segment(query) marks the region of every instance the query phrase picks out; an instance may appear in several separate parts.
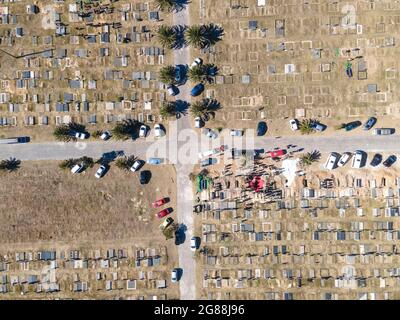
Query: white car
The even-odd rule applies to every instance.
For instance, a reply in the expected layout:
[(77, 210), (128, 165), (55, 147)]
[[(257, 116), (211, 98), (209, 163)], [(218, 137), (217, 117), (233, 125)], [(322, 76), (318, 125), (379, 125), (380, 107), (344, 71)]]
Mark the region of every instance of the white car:
[(140, 160), (136, 160), (133, 164), (130, 169), (130, 171), (135, 172), (140, 168), (143, 162)]
[(139, 137), (143, 138), (146, 137), (147, 133), (147, 127), (144, 125), (142, 125), (139, 130)]
[(195, 121), (194, 124), (195, 128), (201, 128), (202, 122), (200, 117), (197, 117), (193, 120)]
[(73, 174), (81, 172), (81, 171), (83, 168), (84, 167), (83, 164), (77, 164), (73, 166), (71, 170), (71, 174), (72, 172)]
[(154, 136), (157, 137), (161, 137), (165, 135), (165, 133), (163, 129), (161, 128), (160, 124), (155, 124), (154, 129)]
[(338, 153), (332, 152), (329, 156), (325, 164), (325, 169), (330, 170), (334, 169), (338, 160), (339, 160), (340, 155)]
[(197, 247), (197, 239), (196, 237), (192, 237), (190, 241), (190, 245), (191, 251), (196, 251)]
[(212, 150), (206, 150), (208, 151), (200, 152), (199, 151), (198, 155), (201, 160), (203, 158), (212, 156), (214, 153), (214, 151)]
[(233, 136), (243, 136), (244, 132), (243, 130), (239, 130), (231, 129), (230, 131), (230, 135)]
[(348, 162), (352, 155), (350, 152), (345, 152), (341, 157), (339, 160), (338, 165), (337, 163), (338, 167), (342, 167), (343, 166)]
[(360, 168), (362, 163), (363, 155), (363, 153), (361, 151), (357, 150), (354, 155), (353, 157), (352, 164), (352, 168)]
[(176, 268), (172, 270), (171, 273), (171, 281), (172, 283), (176, 283), (178, 280), (178, 271)]
[(297, 119), (291, 119), (289, 122), (290, 126), (292, 131), (296, 131), (299, 130), (298, 122)]
[(106, 131), (102, 133), (100, 137), (102, 140), (108, 140), (111, 136), (111, 135), (109, 131)]
[(96, 172), (95, 175), (96, 178), (101, 178), (103, 175), (106, 169), (107, 168), (103, 165), (102, 164)]
[(84, 132), (76, 132), (75, 134), (75, 138), (80, 139), (86, 139), (88, 138), (88, 134)]
[(195, 58), (193, 62), (190, 67), (191, 68), (198, 66), (200, 66), (203, 62), (204, 61), (200, 58)]

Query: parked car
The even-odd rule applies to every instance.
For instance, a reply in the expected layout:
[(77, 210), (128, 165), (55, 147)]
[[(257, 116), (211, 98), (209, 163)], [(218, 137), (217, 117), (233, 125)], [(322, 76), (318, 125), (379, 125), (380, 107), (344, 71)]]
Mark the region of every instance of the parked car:
[(178, 271), (176, 268), (172, 270), (171, 273), (171, 281), (172, 283), (176, 283), (178, 280)]
[(76, 164), (72, 167), (71, 172), (71, 173), (75, 174), (76, 173), (80, 173), (84, 167), (84, 165), (82, 164)]
[(262, 121), (258, 123), (257, 128), (257, 136), (261, 136), (265, 135), (265, 134), (267, 130), (267, 126), (266, 122)]
[(155, 124), (154, 129), (154, 136), (158, 138), (159, 137), (161, 137), (165, 135), (165, 131), (163, 129), (160, 124)]
[(383, 164), (385, 167), (389, 167), (396, 162), (397, 158), (395, 155), (390, 155), (383, 163)]
[(244, 134), (244, 130), (239, 130), (231, 129), (230, 131), (230, 135), (233, 136), (243, 136)]
[(164, 209), (156, 214), (156, 217), (161, 218), (165, 217), (166, 216), (170, 213), (170, 211), (167, 207), (167, 209)]
[(344, 128), (345, 128), (346, 131), (350, 131), (360, 126), (361, 126), (362, 123), (359, 121), (352, 121), (354, 122), (347, 123)]
[(282, 156), (286, 154), (286, 150), (282, 149), (278, 149), (278, 150), (269, 151), (267, 152), (271, 158), (274, 158)]
[(357, 150), (354, 155), (352, 161), (352, 168), (361, 168), (361, 167), (363, 164), (364, 152)]
[(318, 122), (314, 122), (310, 125), (312, 126), (310, 127), (316, 131), (322, 132), (323, 131), (326, 129), (326, 125), (322, 124)]
[(197, 96), (201, 94), (204, 90), (204, 85), (201, 83), (198, 84), (194, 87), (192, 88), (191, 93), (192, 96)]
[(75, 132), (75, 138), (85, 140), (83, 139), (87, 139), (89, 136), (89, 134), (85, 132)]
[(174, 85), (170, 85), (168, 86), (167, 87), (167, 91), (170, 96), (175, 96), (179, 93), (179, 89), (175, 86)]
[(104, 131), (100, 136), (101, 139), (104, 140), (108, 140), (111, 136), (110, 132), (108, 131)]
[(203, 167), (211, 165), (213, 162), (212, 158), (208, 158), (201, 161), (201, 166)]
[(390, 135), (394, 133), (395, 131), (395, 129), (393, 128), (375, 128), (373, 131), (373, 135)]
[(142, 170), (140, 173), (139, 177), (139, 181), (141, 185), (147, 184), (149, 181), (151, 176), (151, 172), (148, 170)]
[(204, 61), (200, 58), (195, 58), (193, 62), (190, 67), (191, 68), (201, 65), (203, 62)]
[(130, 171), (135, 172), (139, 170), (144, 164), (144, 161), (140, 160), (136, 160), (133, 164), (130, 169)]
[(350, 152), (345, 152), (340, 158), (337, 164), (339, 168), (343, 166), (348, 162), (352, 155)]
[(363, 126), (363, 130), (369, 130), (376, 124), (377, 120), (375, 117), (370, 117)]
[(148, 163), (154, 165), (162, 164), (165, 161), (161, 158), (149, 158), (147, 162)]
[(139, 131), (139, 137), (142, 138), (146, 137), (147, 133), (147, 126), (143, 125), (141, 125)]
[(169, 202), (169, 198), (161, 198), (163, 199), (159, 199), (152, 203), (152, 207), (155, 208), (156, 208), (160, 207)]
[(201, 128), (203, 123), (201, 118), (200, 117), (196, 117), (194, 120), (194, 124), (195, 128)]
[(175, 79), (176, 83), (181, 84), (184, 79), (184, 74), (185, 76), (186, 69), (184, 65), (176, 65), (175, 70)]
[(291, 119), (289, 122), (290, 126), (292, 131), (296, 131), (299, 130), (299, 126), (298, 121), (297, 119)]
[(334, 152), (332, 152), (329, 156), (324, 166), (326, 170), (331, 170), (335, 168), (338, 161), (340, 157), (340, 155), (338, 153)]
[(191, 251), (196, 251), (197, 247), (197, 239), (196, 237), (192, 237), (190, 240), (190, 245)]
[(175, 245), (179, 245), (183, 243), (184, 243), (185, 237), (184, 232), (182, 230), (178, 229), (175, 232)]
[(159, 226), (160, 230), (162, 231), (173, 223), (175, 221), (170, 217), (166, 218)]
[(103, 165), (102, 164), (96, 172), (95, 175), (96, 178), (101, 178), (104, 174), (106, 170), (106, 167)]
[(218, 136), (217, 132), (216, 132), (213, 130), (209, 128), (205, 128), (204, 127), (203, 132), (207, 137), (212, 139), (216, 139)]
[(377, 153), (378, 154), (375, 154), (371, 162), (370, 163), (371, 166), (374, 167), (378, 166), (382, 161), (382, 155)]

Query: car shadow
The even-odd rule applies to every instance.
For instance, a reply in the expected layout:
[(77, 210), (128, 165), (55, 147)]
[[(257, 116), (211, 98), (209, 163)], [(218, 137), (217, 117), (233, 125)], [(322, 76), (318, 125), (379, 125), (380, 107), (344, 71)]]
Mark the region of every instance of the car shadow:
[(181, 281), (179, 280), (182, 278), (183, 274), (183, 269), (181, 268), (176, 268), (177, 272), (177, 281)]

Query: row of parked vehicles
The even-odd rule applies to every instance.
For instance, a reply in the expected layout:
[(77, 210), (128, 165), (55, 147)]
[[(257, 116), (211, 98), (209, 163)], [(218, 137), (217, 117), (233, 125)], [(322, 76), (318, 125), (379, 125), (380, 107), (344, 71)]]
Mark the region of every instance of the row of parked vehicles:
[[(166, 134), (165, 130), (161, 124), (156, 123), (154, 126), (153, 131), (154, 129), (154, 135), (156, 138), (161, 137), (166, 135)], [(149, 130), (148, 126), (144, 125), (141, 125), (138, 132), (139, 138), (143, 138), (147, 137), (148, 134), (150, 130)], [(84, 140), (89, 138), (89, 133), (85, 132), (74, 132), (73, 135), (76, 139)], [(108, 131), (104, 131), (100, 136), (101, 139), (105, 141), (110, 139), (112, 134)]]
[[(186, 76), (187, 70), (187, 66), (182, 65), (178, 65), (176, 66), (175, 67), (175, 81), (178, 85), (183, 83)], [(203, 83), (198, 83), (192, 88), (190, 93), (192, 97), (193, 96), (198, 96), (203, 92), (205, 88)], [(174, 96), (178, 95), (180, 91), (176, 85), (171, 84), (167, 86), (167, 91), (170, 96)], [(200, 58), (196, 58), (190, 66), (190, 69), (203, 64), (203, 60)], [(208, 71), (210, 71), (210, 75), (215, 75), (216, 69), (212, 69)]]
[[(182, 270), (178, 268), (174, 268), (171, 272), (171, 282), (174, 283), (180, 280), (182, 274)], [(169, 203), (170, 199), (168, 197), (164, 197), (153, 202), (151, 205), (152, 208), (159, 208), (163, 206), (168, 203)], [(192, 236), (190, 240), (190, 248), (193, 252), (197, 250), (199, 246), (200, 240), (198, 237)], [(163, 230), (171, 225), (174, 221), (172, 217), (167, 217), (159, 226), (160, 230)], [(166, 216), (172, 212), (172, 208), (165, 208), (157, 213), (155, 216), (158, 218), (162, 218)], [(181, 243), (180, 239), (179, 230), (175, 231), (175, 239), (176, 237), (175, 244), (180, 244)]]
[[(366, 166), (367, 155), (364, 151), (358, 150), (354, 152), (354, 154), (350, 152), (346, 152), (341, 155), (336, 152), (332, 152), (327, 159), (324, 167), (328, 170), (332, 170), (338, 167), (342, 167), (351, 160), (351, 168), (360, 168)], [(398, 158), (394, 155), (390, 155), (386, 160), (382, 162), (383, 158), (382, 155), (377, 153), (374, 156), (370, 163), (370, 166), (375, 167), (379, 166), (382, 163), (384, 167), (389, 167), (395, 163)]]

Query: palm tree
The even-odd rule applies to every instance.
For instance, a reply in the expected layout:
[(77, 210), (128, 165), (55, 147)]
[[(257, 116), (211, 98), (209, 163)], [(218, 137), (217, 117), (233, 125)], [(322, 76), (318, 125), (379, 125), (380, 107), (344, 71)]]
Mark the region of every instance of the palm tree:
[(0, 170), (5, 171), (9, 171), (9, 172), (17, 170), (20, 167), (21, 161), (16, 159), (17, 158), (11, 158), (3, 160), (0, 163)]
[(194, 102), (191, 106), (190, 109), (190, 111), (194, 117), (203, 117), (208, 113), (207, 106), (207, 105), (204, 100), (205, 100), (204, 98), (203, 100)]
[(300, 122), (299, 128), (301, 133), (304, 134), (309, 134), (313, 132), (314, 131), (312, 127), (313, 121), (310, 119), (305, 119)]
[(159, 71), (159, 80), (163, 83), (169, 85), (169, 84), (173, 84), (176, 82), (175, 79), (175, 67), (171, 65), (170, 65), (162, 67)]
[(194, 67), (189, 69), (188, 73), (188, 77), (191, 81), (196, 82), (200, 82), (204, 81), (207, 77), (207, 72), (206, 68), (202, 65), (198, 65)]
[(176, 107), (174, 102), (170, 101), (165, 101), (167, 102), (163, 102), (160, 108), (160, 115), (164, 118), (168, 118), (176, 115)]
[(159, 10), (165, 12), (165, 11), (170, 12), (174, 9), (175, 5), (175, 0), (154, 0), (154, 1), (156, 5)]
[(102, 132), (101, 130), (97, 130), (95, 131), (90, 135), (94, 138), (97, 139), (101, 136)]
[(177, 35), (175, 32), (174, 28), (169, 26), (161, 25), (157, 31), (157, 34), (158, 40), (163, 47), (166, 47), (172, 50), (177, 40)]
[(204, 48), (207, 44), (208, 43), (207, 39), (205, 35), (206, 31), (204, 27), (205, 26), (193, 25), (186, 29), (185, 33), (188, 43), (196, 48), (200, 48), (198, 49)]
[(63, 124), (58, 126), (54, 129), (53, 134), (56, 139), (56, 140), (61, 141), (67, 142), (71, 140), (72, 138), (72, 136), (70, 134), (70, 127), (67, 125)]
[(67, 160), (63, 160), (59, 165), (59, 168), (63, 170), (72, 168), (75, 164), (77, 162), (73, 159), (65, 159)]
[(115, 163), (116, 167), (122, 170), (127, 170), (128, 168), (127, 162), (127, 158), (125, 157), (120, 157), (116, 159)]
[(116, 124), (112, 130), (111, 131), (113, 138), (117, 140), (126, 140), (133, 137), (134, 133), (135, 134), (139, 127), (139, 123), (135, 120), (128, 120)]
[(132, 166), (136, 159), (137, 158), (133, 155), (127, 157), (126, 156), (117, 158), (116, 162), (115, 160), (115, 164), (119, 169), (124, 170), (129, 170)]
[(300, 158), (300, 163), (304, 166), (308, 166), (315, 162), (319, 160), (321, 156), (320, 152), (316, 150), (314, 150), (314, 151), (303, 154)]
[(85, 166), (84, 167), (88, 168), (88, 167), (92, 168), (94, 166), (94, 162), (93, 158), (87, 157), (88, 156), (84, 156), (76, 160), (76, 162), (80, 162), (81, 163)]
[(209, 99), (205, 98), (192, 104), (190, 110), (190, 111), (194, 117), (198, 117), (205, 118), (209, 116), (210, 115), (214, 117), (215, 115), (215, 111), (219, 110), (221, 107), (218, 101), (217, 101), (213, 99)]

